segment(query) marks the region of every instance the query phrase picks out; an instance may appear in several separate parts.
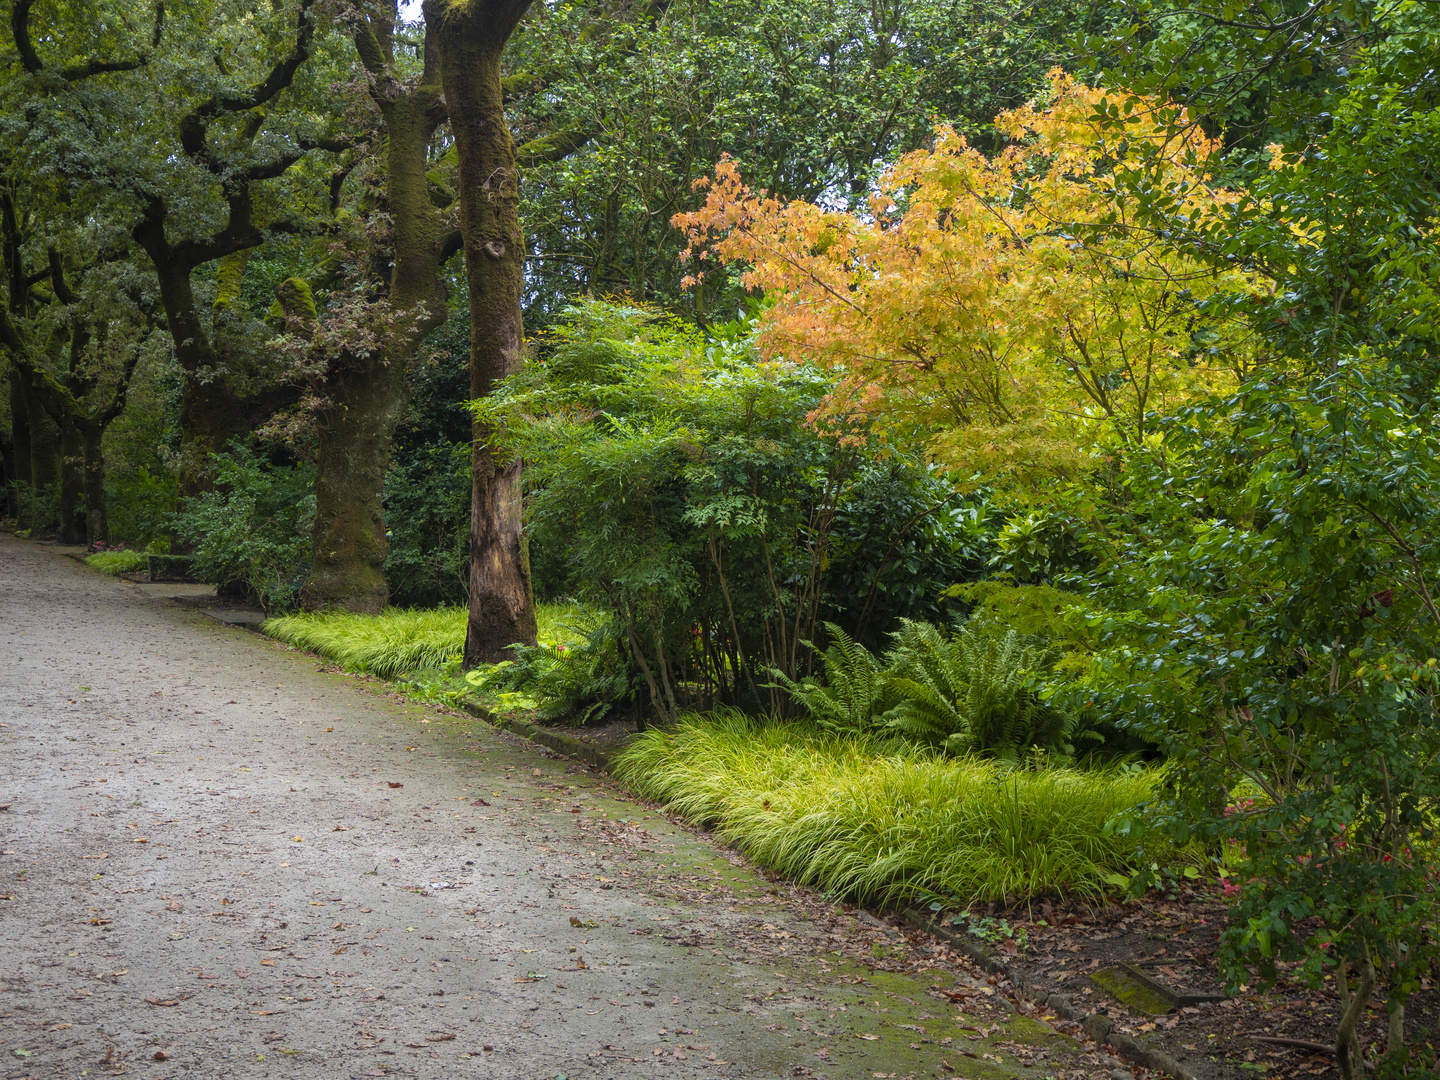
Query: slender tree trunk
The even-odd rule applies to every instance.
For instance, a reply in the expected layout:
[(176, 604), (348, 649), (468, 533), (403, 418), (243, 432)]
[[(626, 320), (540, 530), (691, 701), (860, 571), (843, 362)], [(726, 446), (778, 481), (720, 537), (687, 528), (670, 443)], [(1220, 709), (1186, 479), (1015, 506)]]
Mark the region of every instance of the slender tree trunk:
[[(445, 96), (460, 165), (459, 196), (471, 314), (471, 395), (477, 399), (489, 395), (496, 383), (518, 369), (523, 361), (522, 295), (524, 255), (518, 215), (519, 181), (514, 145), (505, 116), (501, 83), (503, 49), (532, 0), (424, 0), (424, 14), (429, 33), (436, 36)], [(490, 447), (490, 431), (478, 423), (474, 429), (470, 604), (464, 662), (471, 664), (503, 660), (510, 643), (534, 643), (536, 628), (527, 551), (522, 534), (518, 463), (499, 462)]]
[(27, 400), (23, 381), (24, 375), (17, 366), (12, 365), (9, 374), (9, 400), (13, 439), (13, 475), (9, 476), (11, 496), (10, 511), (17, 519), (17, 527), (22, 530), (30, 528), (30, 486), (32, 478), (31, 436)]

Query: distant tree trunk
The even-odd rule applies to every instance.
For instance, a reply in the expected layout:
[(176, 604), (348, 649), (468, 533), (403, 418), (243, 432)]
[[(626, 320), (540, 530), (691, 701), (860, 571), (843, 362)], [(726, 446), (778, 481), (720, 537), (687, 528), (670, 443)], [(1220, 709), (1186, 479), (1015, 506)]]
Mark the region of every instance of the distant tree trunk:
[(32, 535), (48, 537), (54, 534), (57, 524), (55, 507), (59, 474), (60, 443), (58, 426), (43, 407), (27, 373), (25, 381), (25, 403), (30, 439), (31, 471), (30, 476), (30, 499), (32, 518), (30, 524)]
[(189, 263), (170, 259), (162, 244), (146, 245), (150, 233), (136, 232), (154, 263), (160, 294), (178, 365), (184, 374), (180, 413), (182, 438), (178, 470), (178, 496), (182, 500), (210, 490), (210, 455), (223, 450), (232, 439), (249, 435), (247, 410), (241, 409), (232, 394), (227, 390), (217, 355), (205, 327), (193, 293)]
[(81, 432), (72, 417), (62, 416), (57, 419), (60, 435), (59, 485), (59, 520), (56, 535), (57, 542), (69, 545), (84, 544), (86, 540), (84, 501), (84, 450)]
[(8, 478), (10, 489), (10, 513), (16, 517), (18, 528), (22, 530), (31, 528), (29, 491), (32, 475), (31, 440), (26, 399), (22, 383), (23, 375), (19, 368), (12, 365), (9, 374), (9, 400), (12, 425), (13, 445), (11, 464), (12, 471)]
[(88, 423), (81, 426), (84, 479), (85, 531), (87, 545), (92, 546), (109, 543), (105, 488), (105, 469), (102, 443), (105, 426), (97, 423)]
[[(477, 399), (489, 395), (496, 383), (518, 369), (523, 361), (522, 297), (524, 254), (519, 222), (519, 178), (514, 145), (505, 115), (501, 82), (503, 49), (532, 0), (425, 0), (423, 8), (428, 32), (437, 38), (443, 86), (460, 166), (459, 196), (471, 315), (471, 395)], [(522, 532), (518, 463), (497, 462), (489, 444), (491, 432), (478, 423), (474, 428), (470, 601), (465, 656), (467, 665), (503, 660), (508, 644), (535, 642), (536, 626), (527, 553)]]

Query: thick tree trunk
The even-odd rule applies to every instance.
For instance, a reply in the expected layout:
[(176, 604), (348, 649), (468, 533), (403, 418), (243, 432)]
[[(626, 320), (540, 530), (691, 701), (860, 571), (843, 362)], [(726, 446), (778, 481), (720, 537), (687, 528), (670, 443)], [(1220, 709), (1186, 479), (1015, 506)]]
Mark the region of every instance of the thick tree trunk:
[(30, 528), (30, 486), (32, 475), (31, 436), (26, 395), (22, 380), (24, 376), (20, 369), (12, 365), (9, 376), (9, 398), (13, 440), (12, 474), (9, 478), (11, 496), (10, 513), (17, 518), (17, 527), (22, 530)]
[(164, 251), (149, 251), (155, 267), (170, 336), (175, 345), (177, 363), (184, 374), (181, 405), (181, 451), (178, 466), (178, 494), (181, 500), (210, 490), (210, 455), (223, 449), (232, 438), (248, 434), (235, 402), (226, 389), (217, 358), (204, 326), (192, 291), (191, 272), (187, 265), (166, 262)]
[[(429, 198), (426, 174), (430, 141), (438, 121), (441, 93), (432, 44), (428, 46), (423, 77), (404, 97), (383, 91), (374, 95), (385, 122), (385, 203), (391, 219), (393, 244), (388, 300), (397, 317), (383, 349), (363, 360), (350, 356), (334, 360), (324, 391), (334, 404), (321, 417), (312, 567), (298, 599), (306, 610), (340, 609), (378, 614), (389, 601), (383, 567), (389, 551), (383, 508), (383, 487), (390, 460), (391, 439), (406, 405), (406, 372), (417, 343), (447, 318), (447, 293), (442, 277), (441, 221)], [(369, 26), (357, 30), (357, 50), (380, 87), (387, 87), (391, 19), (377, 36)], [(276, 291), (288, 314), (309, 299), (284, 292), (290, 281)]]
[(84, 447), (81, 433), (73, 418), (67, 416), (60, 423), (59, 514), (59, 523), (56, 536), (57, 542), (69, 545), (84, 544), (86, 539), (84, 496)]
[[(424, 0), (427, 31), (436, 36), (445, 95), (460, 166), (459, 195), (471, 314), (471, 393), (476, 399), (488, 395), (497, 382), (518, 369), (523, 361), (522, 295), (524, 255), (518, 215), (519, 181), (514, 145), (505, 116), (501, 83), (503, 49), (531, 0)], [(497, 464), (489, 447), (490, 431), (477, 423), (474, 433), (470, 602), (465, 657), (467, 665), (506, 659), (508, 644), (534, 643), (536, 627), (528, 561), (522, 534), (518, 464)]]
[(389, 596), (383, 570), (389, 550), (383, 514), (383, 485), (389, 462), (391, 436), (404, 410), (404, 365), (376, 354), (364, 366), (341, 375), (342, 385), (331, 387), (337, 406), (322, 415), (318, 437), (318, 465), (312, 566), (298, 598), (305, 610), (339, 610), (376, 615), (385, 608)]
[(52, 537), (58, 523), (57, 503), (60, 462), (60, 443), (58, 426), (43, 407), (35, 390), (30, 385), (27, 376), (25, 401), (30, 440), (31, 467), (30, 484), (31, 529), (34, 536)]
[(103, 448), (104, 424), (90, 423), (81, 426), (83, 457), (85, 516), (85, 536), (87, 545), (91, 547), (108, 543), (108, 519), (104, 486), (105, 482), (105, 470)]

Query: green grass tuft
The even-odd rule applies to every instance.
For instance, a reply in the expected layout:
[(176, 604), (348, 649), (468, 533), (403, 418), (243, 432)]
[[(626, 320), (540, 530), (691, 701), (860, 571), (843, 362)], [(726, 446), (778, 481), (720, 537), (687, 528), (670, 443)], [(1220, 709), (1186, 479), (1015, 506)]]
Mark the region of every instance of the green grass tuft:
[(1105, 874), (1124, 870), (1141, 856), (1141, 840), (1156, 844), (1145, 851), (1147, 862), (1164, 847), (1155, 837), (1108, 833), (1106, 823), (1154, 796), (1165, 780), (1162, 769), (1013, 768), (990, 760), (955, 758), (863, 737), (827, 735), (795, 724), (760, 723), (735, 713), (683, 719), (674, 731), (651, 730), (637, 737), (620, 755), (613, 772), (626, 784), (742, 849), (761, 865), (833, 895), (889, 906), (915, 900), (1015, 902), (1047, 894), (1097, 894)]
[(146, 564), (146, 556), (143, 552), (128, 550), (98, 552), (84, 559), (87, 565), (106, 574), (115, 575), (137, 571), (144, 568)]
[[(325, 656), (350, 670), (370, 672), (384, 678), (394, 678), (406, 672), (440, 668), (458, 659), (463, 651), (468, 613), (464, 607), (444, 607), (432, 609), (389, 609), (377, 616), (336, 613), (305, 613), (268, 619), (260, 626), (263, 632), (281, 641)], [(564, 635), (563, 625), (574, 617), (576, 606), (564, 604), (543, 604), (536, 606), (541, 641), (553, 641)]]

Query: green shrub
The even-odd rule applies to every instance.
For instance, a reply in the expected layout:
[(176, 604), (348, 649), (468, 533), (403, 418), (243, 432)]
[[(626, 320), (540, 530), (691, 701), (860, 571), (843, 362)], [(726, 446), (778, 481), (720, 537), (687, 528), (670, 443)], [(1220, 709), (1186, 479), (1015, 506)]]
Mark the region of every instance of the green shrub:
[(191, 572), (200, 579), (222, 584), (238, 581), (266, 611), (282, 610), (293, 600), (308, 568), (314, 510), (314, 467), (310, 465), (273, 466), (236, 443), (226, 452), (213, 455), (215, 490), (191, 499), (175, 518), (175, 534), (195, 547), (190, 557)]
[(143, 465), (132, 471), (106, 476), (105, 493), (109, 536), (115, 540), (121, 540), (135, 547), (143, 547), (157, 539), (167, 538), (173, 522), (176, 505), (176, 481), (173, 476), (153, 473)]
[(384, 501), (390, 548), (384, 570), (391, 598), (398, 606), (432, 607), (444, 604), (464, 604), (468, 598), (471, 481), (469, 444), (442, 444), (414, 448), (398, 454), (385, 480)]
[(775, 668), (797, 682), (810, 673), (813, 659), (800, 643), (815, 638), (825, 618), (864, 640), (880, 636), (899, 615), (941, 614), (945, 586), (983, 566), (990, 548), (979, 540), (989, 513), (956, 503), (952, 486), (923, 465), (923, 454), (888, 443), (882, 433), (857, 426), (829, 432), (807, 421), (835, 386), (832, 376), (812, 365), (762, 363), (753, 346), (750, 323), (710, 328), (709, 337), (640, 308), (587, 301), (565, 311), (566, 323), (546, 337), (541, 356), (471, 407), (495, 432), (498, 449), (524, 460), (529, 541), (549, 580), (617, 616), (627, 665), (653, 713), (668, 720), (685, 708), (721, 704), (777, 712), (789, 706), (781, 684), (770, 682)]
[(134, 572), (143, 568), (146, 563), (146, 557), (144, 553), (132, 550), (120, 550), (98, 552), (87, 557), (85, 561), (87, 565), (106, 574), (115, 575)]
[(794, 723), (759, 723), (735, 713), (685, 718), (674, 730), (645, 732), (620, 754), (614, 773), (629, 786), (738, 846), (763, 866), (835, 895), (891, 906), (920, 899), (950, 902), (1016, 901), (1048, 894), (1098, 894), (1107, 876), (1176, 855), (1135, 819), (1127, 830), (1106, 828), (1119, 815), (1140, 818), (1136, 808), (1158, 795), (1165, 772), (1127, 765), (1093, 770), (1051, 767), (1012, 768), (993, 760), (949, 757), (864, 736), (834, 736)]

